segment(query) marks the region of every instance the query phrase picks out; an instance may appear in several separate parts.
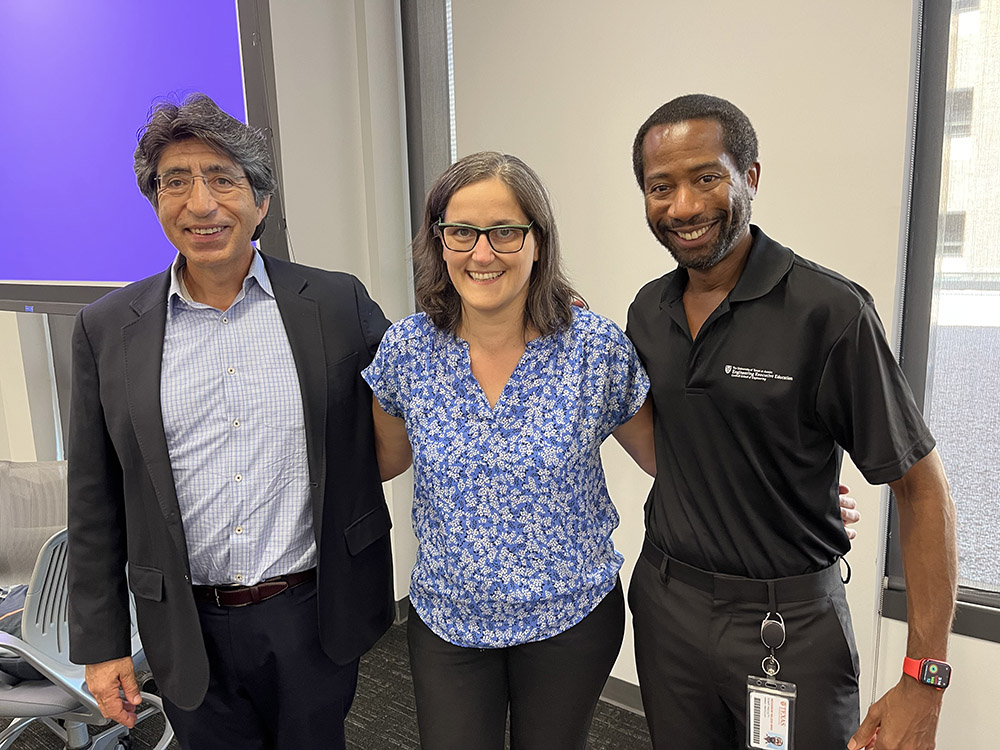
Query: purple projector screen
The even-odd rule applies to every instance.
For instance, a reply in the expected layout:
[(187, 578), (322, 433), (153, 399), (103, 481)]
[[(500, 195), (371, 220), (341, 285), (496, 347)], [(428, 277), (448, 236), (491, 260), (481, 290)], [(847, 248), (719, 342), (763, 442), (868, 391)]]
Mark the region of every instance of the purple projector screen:
[(121, 0), (87, 3), (64, 0), (18, 0), (0, 3), (0, 165), (0, 281), (131, 282), (165, 269), (176, 254), (163, 234), (153, 209), (137, 188), (131, 162), (138, 134), (156, 100), (178, 100), (193, 92), (207, 93), (227, 112), (246, 122), (236, 0), (173, 0), (164, 3)]

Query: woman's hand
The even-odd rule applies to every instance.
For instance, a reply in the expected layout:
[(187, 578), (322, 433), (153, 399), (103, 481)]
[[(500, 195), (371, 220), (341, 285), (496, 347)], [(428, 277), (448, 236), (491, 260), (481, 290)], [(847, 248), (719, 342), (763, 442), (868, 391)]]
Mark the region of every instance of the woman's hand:
[(848, 486), (841, 484), (839, 486), (839, 496), (841, 516), (843, 522), (849, 539), (852, 540), (856, 537), (857, 532), (849, 526), (858, 522), (861, 517), (860, 513), (857, 509), (856, 501), (849, 495), (850, 490)]

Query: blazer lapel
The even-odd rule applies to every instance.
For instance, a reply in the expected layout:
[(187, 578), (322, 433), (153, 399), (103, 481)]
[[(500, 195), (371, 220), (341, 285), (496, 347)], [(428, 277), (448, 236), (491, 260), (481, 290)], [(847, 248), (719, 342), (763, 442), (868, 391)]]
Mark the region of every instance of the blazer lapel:
[(325, 443), (327, 412), (326, 356), (319, 306), (316, 300), (309, 296), (308, 281), (291, 265), (262, 254), (295, 363), (301, 392), (307, 444), (307, 452), (313, 503), (314, 532), (318, 537), (322, 524), (322, 505), (325, 492), (326, 460), (326, 447)]
[(180, 554), (187, 560), (187, 551), (162, 419), (160, 395), (161, 368), (165, 329), (166, 299), (170, 276), (170, 269), (155, 278), (129, 304), (138, 317), (122, 327), (123, 339), (126, 397), (133, 430), (164, 518)]

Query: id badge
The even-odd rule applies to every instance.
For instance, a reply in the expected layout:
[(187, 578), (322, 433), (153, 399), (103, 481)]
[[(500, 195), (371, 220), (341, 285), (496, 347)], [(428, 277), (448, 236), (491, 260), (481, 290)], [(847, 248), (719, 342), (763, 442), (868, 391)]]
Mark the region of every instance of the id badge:
[(797, 689), (793, 683), (782, 681), (772, 677), (751, 676), (747, 677), (747, 748), (754, 750), (793, 750), (794, 714)]

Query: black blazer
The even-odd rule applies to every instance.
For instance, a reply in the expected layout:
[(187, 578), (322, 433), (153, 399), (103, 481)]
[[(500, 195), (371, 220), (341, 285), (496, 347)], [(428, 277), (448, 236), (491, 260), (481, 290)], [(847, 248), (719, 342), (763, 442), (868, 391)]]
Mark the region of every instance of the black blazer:
[[(129, 615), (124, 565), (128, 564), (128, 587), (134, 592), (140, 633), (150, 666), (163, 693), (182, 709), (200, 705), (209, 682), (209, 667), (191, 587), (188, 553), (165, 439), (160, 406), (160, 375), (170, 270), (112, 292), (79, 312), (74, 333), (71, 417), (68, 448), (69, 608), (71, 659), (86, 665), (129, 655)], [(348, 663), (369, 649), (392, 623), (393, 607), (388, 515), (375, 456), (371, 392), (359, 374), (371, 361), (388, 322), (357, 278), (263, 257), (295, 362), (302, 395), (318, 559), (318, 596), (320, 635), (324, 650), (336, 663)]]

